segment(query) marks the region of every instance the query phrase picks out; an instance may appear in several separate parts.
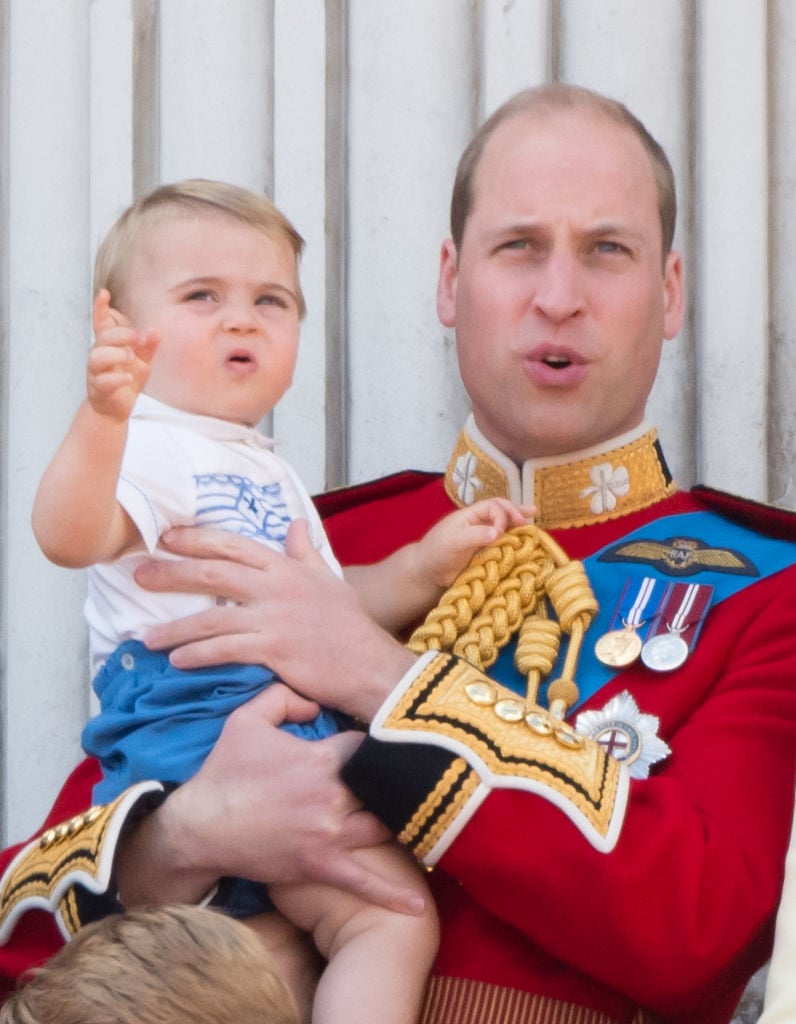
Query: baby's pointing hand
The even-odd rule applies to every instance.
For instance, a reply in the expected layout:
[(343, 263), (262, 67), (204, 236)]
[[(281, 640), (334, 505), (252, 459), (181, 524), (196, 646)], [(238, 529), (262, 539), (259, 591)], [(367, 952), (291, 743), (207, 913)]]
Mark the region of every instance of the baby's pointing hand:
[(140, 335), (122, 313), (111, 306), (110, 294), (107, 289), (101, 289), (95, 298), (93, 310), (93, 322), (95, 342), (88, 359), (87, 382), (88, 400), (96, 412), (116, 420), (128, 419), (138, 395), (146, 385), (152, 360), (160, 338), (154, 330)]

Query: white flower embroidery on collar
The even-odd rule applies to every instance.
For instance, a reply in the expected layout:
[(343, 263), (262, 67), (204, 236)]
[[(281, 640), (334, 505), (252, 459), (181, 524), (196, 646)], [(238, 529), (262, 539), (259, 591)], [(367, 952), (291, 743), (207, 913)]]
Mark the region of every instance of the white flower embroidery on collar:
[(630, 488), (629, 475), (627, 469), (623, 466), (614, 469), (609, 462), (592, 467), (590, 475), (593, 485), (580, 492), (579, 498), (590, 498), (590, 509), (592, 513), (597, 514), (611, 511), (617, 506), (617, 498), (626, 495)]
[(477, 492), (483, 489), (483, 482), (475, 475), (478, 467), (478, 459), (471, 451), (463, 454), (457, 459), (452, 476), (453, 481), (456, 486), (459, 499), (466, 506), (473, 504), (477, 499)]

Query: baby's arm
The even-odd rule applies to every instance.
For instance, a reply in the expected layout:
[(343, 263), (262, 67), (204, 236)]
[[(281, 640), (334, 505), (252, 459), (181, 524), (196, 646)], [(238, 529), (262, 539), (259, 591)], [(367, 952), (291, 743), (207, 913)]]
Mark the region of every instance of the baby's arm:
[[(415, 1024), (419, 1019), (423, 996), (438, 944), (438, 922), (433, 900), (415, 861), (395, 842), (353, 851), (359, 863), (402, 886), (413, 886), (426, 902), (420, 914), (402, 914), (373, 905), (340, 890), (319, 884), (269, 886), (269, 892), (280, 912), (301, 930), (311, 933), (319, 951), (327, 961), (315, 994), (311, 1024)], [(268, 942), (268, 933), (260, 930), (262, 917), (248, 919), (280, 962), (280, 954)]]
[(128, 421), (136, 398), (145, 385), (158, 340), (153, 331), (140, 336), (123, 315), (111, 307), (109, 293), (102, 289), (95, 299), (93, 313), (95, 343), (89, 355), (87, 374), (87, 398), (81, 405), (63, 441), (43, 475), (33, 506), (32, 525), (38, 542), (45, 555), (56, 564), (72, 567), (80, 567), (115, 558), (139, 539), (135, 526), (116, 500), (116, 491), (127, 437)]
[(448, 515), (428, 531), (420, 541), (405, 546), (383, 561), (369, 566), (352, 566), (345, 569), (345, 579), (355, 587), (366, 611), (383, 627), (394, 633), (412, 623), (434, 606), (444, 590), (452, 584), (478, 550), (493, 543), (507, 530), (525, 524), (533, 509), (520, 507), (505, 499), (495, 498), (481, 501)]

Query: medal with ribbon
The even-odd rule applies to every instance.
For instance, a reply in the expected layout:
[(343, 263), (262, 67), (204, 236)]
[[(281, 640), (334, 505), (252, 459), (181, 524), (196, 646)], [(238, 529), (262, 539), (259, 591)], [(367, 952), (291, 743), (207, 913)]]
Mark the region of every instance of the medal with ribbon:
[(710, 605), (714, 587), (704, 584), (669, 583), (641, 651), (641, 659), (648, 668), (660, 672), (674, 671), (684, 663), (695, 644)]
[(595, 655), (602, 663), (611, 667), (625, 667), (636, 661), (642, 651), (643, 641), (641, 630), (656, 614), (665, 587), (665, 583), (652, 577), (645, 577), (640, 581), (631, 578), (627, 580), (611, 624), (611, 629), (600, 637), (595, 644)]

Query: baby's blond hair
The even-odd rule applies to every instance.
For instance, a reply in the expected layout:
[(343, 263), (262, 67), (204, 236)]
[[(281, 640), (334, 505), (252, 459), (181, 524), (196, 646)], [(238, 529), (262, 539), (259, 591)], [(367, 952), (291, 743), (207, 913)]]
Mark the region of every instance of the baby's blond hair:
[(88, 925), (47, 964), (33, 972), (28, 982), (0, 1008), (0, 1024), (196, 1024), (298, 1024), (299, 1016), (292, 997), (260, 940), (245, 924), (208, 909), (176, 905), (150, 909), (137, 909)]
[(104, 287), (109, 291), (114, 302), (119, 302), (123, 294), (132, 256), (146, 231), (166, 216), (178, 214), (222, 216), (248, 225), (274, 241), (283, 240), (289, 244), (296, 258), (297, 270), (296, 280), (299, 316), (304, 317), (306, 308), (298, 277), (298, 264), (305, 242), (292, 224), (268, 198), (232, 184), (205, 179), (189, 179), (180, 182), (162, 185), (136, 201), (117, 219), (101, 243), (96, 256), (94, 272), (94, 296)]

